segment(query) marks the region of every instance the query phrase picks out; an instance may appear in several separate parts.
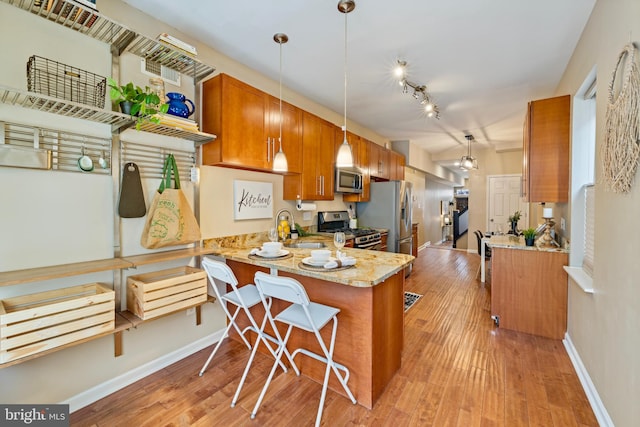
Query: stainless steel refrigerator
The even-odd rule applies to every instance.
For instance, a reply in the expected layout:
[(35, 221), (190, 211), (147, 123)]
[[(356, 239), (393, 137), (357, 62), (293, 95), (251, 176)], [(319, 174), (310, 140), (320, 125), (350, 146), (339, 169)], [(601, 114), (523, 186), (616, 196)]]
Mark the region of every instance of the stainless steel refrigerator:
[(387, 248), (388, 252), (411, 254), (412, 250), (412, 183), (405, 181), (389, 181), (385, 182), (371, 182), (370, 187), (370, 201), (357, 203), (357, 211), (358, 225), (362, 227), (383, 228), (388, 229)]

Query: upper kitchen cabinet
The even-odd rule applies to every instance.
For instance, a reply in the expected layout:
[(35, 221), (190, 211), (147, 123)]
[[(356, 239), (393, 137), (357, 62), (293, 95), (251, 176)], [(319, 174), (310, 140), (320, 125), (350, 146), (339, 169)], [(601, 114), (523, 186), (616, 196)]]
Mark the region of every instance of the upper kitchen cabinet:
[[(220, 74), (202, 83), (202, 127), (204, 131), (216, 134), (216, 140), (203, 146), (203, 164), (264, 171), (271, 171), (275, 153), (279, 150), (280, 112), (278, 99), (225, 74)], [(301, 173), (302, 167), (300, 146), (302, 122), (302, 110), (282, 101), (282, 148), (287, 157), (289, 173)]]
[[(343, 193), (343, 202), (365, 202), (370, 200), (370, 185), (369, 164), (370, 146), (371, 142), (351, 133), (352, 132), (347, 131), (347, 141), (351, 144), (354, 161), (354, 167), (358, 168), (362, 173), (363, 181), (363, 192), (358, 194), (352, 193)], [(343, 131), (340, 129), (336, 135), (336, 153), (343, 141), (344, 137)]]
[(570, 110), (570, 95), (533, 101), (528, 104), (528, 110), (524, 126), (523, 149), (523, 194), (527, 202), (567, 202), (569, 189)]
[(334, 148), (336, 131), (337, 127), (331, 123), (303, 110), (302, 115), (302, 173), (298, 175), (285, 175), (283, 181), (283, 199), (288, 200), (334, 200), (334, 161), (335, 155)]
[(389, 151), (389, 180), (404, 180), (405, 174), (405, 159), (404, 155), (397, 153), (393, 151)]
[(371, 178), (379, 178), (383, 180), (387, 180), (390, 178), (389, 161), (389, 152), (386, 148), (375, 143), (370, 143), (369, 166), (369, 170)]

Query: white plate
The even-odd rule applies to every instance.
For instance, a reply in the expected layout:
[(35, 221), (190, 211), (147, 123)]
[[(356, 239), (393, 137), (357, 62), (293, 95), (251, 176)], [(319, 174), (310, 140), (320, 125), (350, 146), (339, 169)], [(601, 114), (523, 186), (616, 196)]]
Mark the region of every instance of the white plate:
[(303, 264), (304, 264), (316, 267), (322, 267), (327, 263), (331, 261), (335, 261), (337, 259), (333, 257), (329, 257), (329, 259), (325, 261), (317, 261), (313, 259), (311, 258), (313, 257), (307, 257), (302, 260)]
[(277, 253), (276, 254), (268, 253), (262, 250), (261, 250), (257, 252), (257, 256), (258, 255), (265, 258), (276, 258), (284, 256), (289, 254), (289, 250), (281, 250)]

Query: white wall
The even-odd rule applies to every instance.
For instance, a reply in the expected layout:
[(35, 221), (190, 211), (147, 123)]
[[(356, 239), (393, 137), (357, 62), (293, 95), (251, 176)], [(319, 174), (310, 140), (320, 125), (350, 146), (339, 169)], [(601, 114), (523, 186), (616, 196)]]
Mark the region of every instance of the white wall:
[[(560, 94), (575, 94), (591, 70), (597, 67), (596, 154), (595, 264), (593, 280), (594, 294), (585, 294), (573, 281), (569, 282), (568, 334), (613, 423), (618, 427), (635, 426), (640, 418), (640, 407), (638, 403), (640, 396), (640, 328), (640, 264), (638, 260), (640, 241), (636, 236), (637, 220), (640, 216), (640, 187), (637, 175), (631, 192), (627, 196), (606, 191), (602, 182), (602, 162), (601, 151), (604, 134), (608, 87), (619, 53), (631, 39), (640, 46), (640, 3), (636, 0), (599, 0), (570, 61), (556, 92)], [(580, 143), (574, 139), (573, 144)]]

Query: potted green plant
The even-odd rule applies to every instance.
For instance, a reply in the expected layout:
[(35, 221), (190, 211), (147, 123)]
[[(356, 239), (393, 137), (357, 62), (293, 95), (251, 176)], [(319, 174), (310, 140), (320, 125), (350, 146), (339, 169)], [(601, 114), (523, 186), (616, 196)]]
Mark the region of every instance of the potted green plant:
[(508, 219), (511, 225), (511, 233), (516, 235), (518, 234), (517, 229), (517, 224), (521, 217), (521, 212), (519, 211), (515, 211)]
[(160, 113), (165, 114), (169, 107), (167, 103), (162, 103), (158, 95), (147, 86), (143, 89), (139, 86), (137, 86), (130, 82), (124, 85), (120, 85), (113, 79), (109, 77), (108, 82), (110, 89), (110, 96), (111, 100), (119, 105), (122, 112), (136, 118), (136, 129), (139, 129), (141, 124), (145, 122), (160, 123), (160, 118), (154, 115)]
[(528, 228), (524, 230), (522, 234), (523, 234), (525, 240), (526, 246), (533, 246), (534, 244), (535, 239), (536, 235), (536, 230), (533, 228)]

